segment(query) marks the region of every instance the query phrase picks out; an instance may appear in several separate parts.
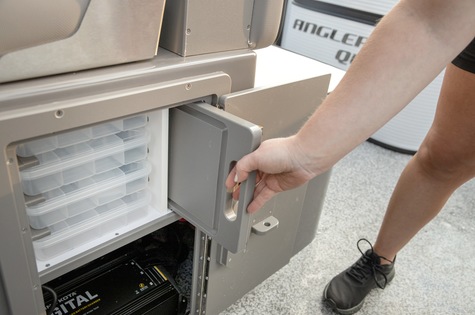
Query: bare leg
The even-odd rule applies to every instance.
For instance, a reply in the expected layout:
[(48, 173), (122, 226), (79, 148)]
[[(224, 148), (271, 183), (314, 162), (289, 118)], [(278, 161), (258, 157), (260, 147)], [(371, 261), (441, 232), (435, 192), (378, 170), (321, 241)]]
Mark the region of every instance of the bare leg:
[(461, 185), (475, 176), (475, 74), (459, 69), (451, 64), (447, 67), (434, 122), (428, 134), (417, 153), (410, 161), (401, 175), (388, 205), (387, 211), (374, 246), (375, 253), (392, 260), (400, 249), (404, 247), (419, 230), (437, 215), (452, 193)]

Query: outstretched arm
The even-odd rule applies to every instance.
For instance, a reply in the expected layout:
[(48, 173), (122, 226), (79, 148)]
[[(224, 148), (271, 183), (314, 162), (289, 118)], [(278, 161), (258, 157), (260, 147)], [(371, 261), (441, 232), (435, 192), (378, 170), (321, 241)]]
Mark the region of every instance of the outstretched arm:
[(254, 212), (278, 192), (296, 187), (328, 169), (382, 126), (402, 109), (427, 85), (437, 76), (440, 72), (475, 36), (475, 0), (446, 1), (442, 0), (403, 0), (383, 18), (355, 59), (337, 88), (329, 95), (296, 135), (283, 139), (273, 139), (265, 142), (254, 152), (240, 160), (226, 182), (227, 187), (233, 186), (236, 173), (238, 181), (244, 181), (252, 170), (257, 170), (262, 180), (255, 192), (254, 199), (248, 207), (249, 212)]

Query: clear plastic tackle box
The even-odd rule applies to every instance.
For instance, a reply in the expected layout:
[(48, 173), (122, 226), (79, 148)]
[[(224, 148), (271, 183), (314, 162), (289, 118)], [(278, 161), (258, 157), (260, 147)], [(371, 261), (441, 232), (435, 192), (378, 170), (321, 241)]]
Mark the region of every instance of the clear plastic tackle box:
[(89, 242), (105, 234), (127, 225), (147, 215), (147, 208), (150, 198), (147, 188), (151, 166), (147, 160), (149, 136), (146, 127), (148, 120), (147, 115), (137, 115), (125, 118), (25, 142), (17, 146), (17, 154), (23, 163), (20, 173), (27, 214), (31, 227), (39, 232), (39, 237), (33, 242), (37, 260), (48, 260)]

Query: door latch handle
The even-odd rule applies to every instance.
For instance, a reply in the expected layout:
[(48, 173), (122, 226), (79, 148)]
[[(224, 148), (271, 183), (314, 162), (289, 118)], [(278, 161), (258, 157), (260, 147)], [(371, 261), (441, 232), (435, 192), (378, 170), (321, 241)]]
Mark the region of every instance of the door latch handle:
[(252, 226), (252, 232), (258, 235), (263, 235), (274, 229), (278, 227), (279, 223), (278, 219), (273, 216), (270, 216)]

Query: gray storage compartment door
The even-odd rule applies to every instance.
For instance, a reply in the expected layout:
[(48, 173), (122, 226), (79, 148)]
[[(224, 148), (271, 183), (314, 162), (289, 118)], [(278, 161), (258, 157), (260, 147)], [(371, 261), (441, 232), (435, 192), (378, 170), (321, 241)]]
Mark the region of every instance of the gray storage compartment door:
[(239, 202), (232, 201), (232, 194), (226, 190), (225, 183), (226, 177), (236, 161), (246, 154), (256, 149), (260, 143), (262, 131), (258, 126), (208, 104), (192, 104), (170, 109), (169, 160), (169, 177), (168, 192), (170, 208), (185, 218), (210, 236), (226, 249), (234, 253), (238, 252), (245, 248), (251, 229), (250, 217), (246, 210), (247, 206), (252, 198), (255, 184), (255, 174), (241, 184)]

